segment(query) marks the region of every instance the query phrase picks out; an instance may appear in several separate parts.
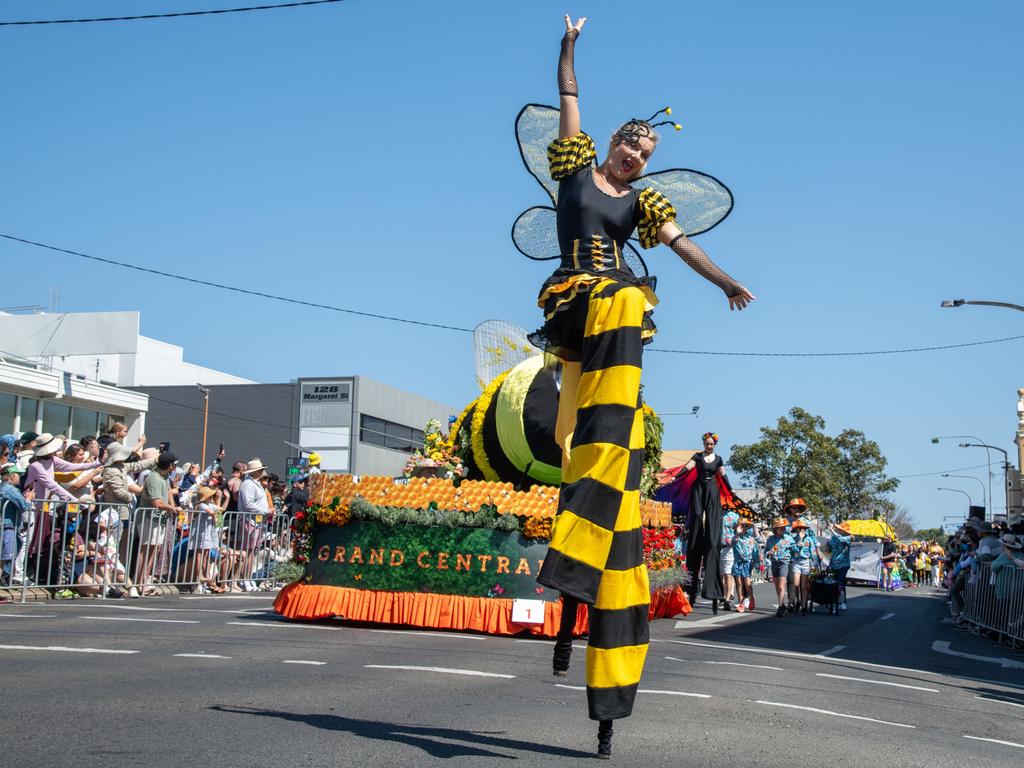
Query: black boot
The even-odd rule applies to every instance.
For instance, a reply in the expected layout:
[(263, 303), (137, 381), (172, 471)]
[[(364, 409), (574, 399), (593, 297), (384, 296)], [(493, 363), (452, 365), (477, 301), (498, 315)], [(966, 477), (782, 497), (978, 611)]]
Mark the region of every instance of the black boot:
[(611, 746), (613, 731), (613, 721), (609, 720), (599, 721), (598, 738), (598, 758), (603, 759), (611, 759)]
[(564, 640), (560, 638), (556, 640), (554, 648), (553, 661), (553, 675), (560, 677), (566, 677), (570, 664), (572, 649), (572, 638), (570, 637)]
[(559, 629), (556, 639), (553, 655), (553, 675), (566, 678), (569, 667), (572, 651), (573, 632), (579, 601), (563, 594), (562, 599), (562, 611)]
[(715, 615), (719, 614), (718, 613), (718, 600), (716, 599), (712, 599), (712, 613)]

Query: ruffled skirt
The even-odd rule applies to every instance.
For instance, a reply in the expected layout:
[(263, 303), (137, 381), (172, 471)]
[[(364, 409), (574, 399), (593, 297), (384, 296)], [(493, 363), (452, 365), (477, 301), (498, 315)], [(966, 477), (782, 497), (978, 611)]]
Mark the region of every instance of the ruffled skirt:
[(593, 286), (602, 280), (612, 279), (639, 288), (644, 294), (646, 301), (642, 327), (642, 340), (645, 345), (651, 342), (656, 332), (656, 326), (652, 319), (653, 309), (658, 302), (655, 290), (657, 278), (652, 276), (640, 278), (617, 271), (612, 271), (598, 274), (567, 269), (559, 269), (543, 284), (537, 302), (544, 312), (545, 322), (538, 330), (530, 334), (528, 338), (533, 345), (565, 361), (576, 362), (581, 360), (581, 346), (587, 317), (589, 296)]

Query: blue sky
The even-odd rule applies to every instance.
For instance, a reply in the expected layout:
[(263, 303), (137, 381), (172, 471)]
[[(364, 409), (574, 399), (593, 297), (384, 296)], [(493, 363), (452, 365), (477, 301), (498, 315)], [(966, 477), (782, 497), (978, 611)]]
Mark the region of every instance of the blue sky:
[[(547, 2), (348, 2), (335, 5), (268, 12), (116, 24), (0, 28), (3, 170), (0, 174), (0, 232), (155, 268), (319, 302), (461, 326), (499, 317), (532, 329), (540, 323), (533, 299), (549, 268), (519, 257), (509, 241), (510, 224), (524, 208), (545, 202), (542, 191), (522, 168), (511, 127), (522, 103), (555, 101), (554, 71), (564, 12), (589, 16), (576, 52), (584, 127), (602, 143), (618, 123), (670, 103), (685, 130), (662, 141), (651, 168), (688, 167), (714, 174), (733, 189), (737, 206), (727, 222), (698, 240), (711, 257), (759, 296), (747, 312), (729, 313), (723, 296), (663, 249), (645, 255), (659, 282), (657, 349), (808, 352), (857, 351), (955, 344), (1024, 334), (1024, 315), (973, 306), (942, 311), (939, 300), (959, 297), (1024, 303), (1015, 219), (1021, 204), (1020, 3), (645, 2), (639, 12), (623, 3), (593, 0), (576, 8)], [(933, 435), (972, 434), (1012, 452), (1017, 387), (1024, 386), (1020, 341), (940, 352), (851, 358), (711, 357), (650, 352), (645, 359), (646, 394), (654, 409), (673, 413), (700, 404), (699, 418), (667, 417), (666, 447), (696, 447), (702, 431), (718, 431), (724, 448), (756, 439), (759, 429), (798, 405), (824, 417), (831, 432), (853, 426), (880, 443), (893, 475), (906, 476), (896, 496), (923, 526), (964, 511), (964, 497), (935, 487), (961, 487), (979, 499), (978, 483), (937, 477), (952, 469), (984, 479), (985, 451), (929, 442)], [(0, 241), (8, 286), (5, 303), (46, 303), (47, 287), (60, 286), (63, 311), (140, 309), (144, 334), (184, 346), (191, 361), (262, 381), (360, 373), (460, 407), (476, 395), (470, 336), (300, 308), (177, 283)], [(231, 0), (5, 0), (0, 19), (76, 17), (228, 7)], [(1001, 509), (1001, 475), (993, 482)]]

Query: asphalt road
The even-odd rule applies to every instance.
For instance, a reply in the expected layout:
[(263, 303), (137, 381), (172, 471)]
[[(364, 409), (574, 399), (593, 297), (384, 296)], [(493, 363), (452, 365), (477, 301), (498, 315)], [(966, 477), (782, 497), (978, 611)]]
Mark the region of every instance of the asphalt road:
[[(586, 717), (581, 650), (566, 681), (551, 676), (549, 641), (346, 625), (339, 621), (311, 624), (284, 622), (271, 612), (272, 595), (157, 598), (140, 601), (86, 601), (0, 605), (0, 749), (4, 765), (189, 766), (473, 766), (517, 761), (530, 767), (592, 762), (597, 728)], [(1019, 766), (1024, 755), (1024, 657), (953, 627), (938, 592), (851, 590), (850, 610), (843, 615), (775, 618), (767, 585), (760, 587), (757, 613), (712, 616), (704, 604), (683, 621), (661, 620), (652, 624), (652, 644), (633, 717), (616, 724), (614, 764), (625, 766), (795, 766), (950, 765)]]

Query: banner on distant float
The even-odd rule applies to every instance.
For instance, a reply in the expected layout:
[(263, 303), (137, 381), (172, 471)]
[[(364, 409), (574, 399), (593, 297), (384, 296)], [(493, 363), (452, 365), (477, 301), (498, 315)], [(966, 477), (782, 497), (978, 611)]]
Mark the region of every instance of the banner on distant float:
[(554, 601), (559, 597), (557, 591), (543, 588), (535, 581), (549, 544), (524, 538), (520, 533), (485, 529), (434, 527), (412, 525), (390, 526), (374, 521), (352, 521), (343, 526), (320, 526), (315, 529), (310, 561), (306, 569), (306, 583), (362, 589), (461, 595), (479, 597), (524, 598)]
[(860, 542), (854, 541), (851, 546), (851, 565), (846, 577), (853, 580), (873, 582), (877, 583), (878, 579), (881, 554), (883, 544), (876, 542)]

